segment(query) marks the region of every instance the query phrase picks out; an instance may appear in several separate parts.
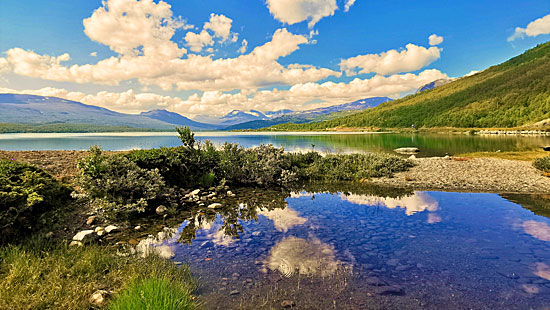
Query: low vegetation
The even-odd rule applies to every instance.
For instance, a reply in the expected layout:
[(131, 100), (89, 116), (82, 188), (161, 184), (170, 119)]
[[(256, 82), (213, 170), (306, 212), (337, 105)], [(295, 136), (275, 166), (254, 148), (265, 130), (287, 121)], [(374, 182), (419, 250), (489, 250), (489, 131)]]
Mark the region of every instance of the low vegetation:
[(89, 124), (67, 123), (37, 124), (7, 123), (0, 123), (0, 134), (5, 133), (78, 133), (101, 132), (132, 132), (155, 131), (161, 131), (147, 128), (139, 128), (124, 126), (112, 126)]
[(533, 164), (536, 168), (546, 173), (550, 173), (550, 156), (546, 156), (546, 157), (536, 159)]
[(33, 166), (16, 162), (11, 160), (0, 160), (0, 244), (4, 241), (11, 240), (16, 237), (25, 234), (30, 231), (37, 231), (44, 227), (52, 226), (58, 220), (63, 216), (70, 204), (70, 195), (71, 189), (64, 185), (42, 170)]
[[(0, 247), (0, 309), (91, 309), (92, 303), (90, 296), (99, 289), (105, 291), (105, 305), (113, 300), (113, 309), (193, 309), (194, 304), (190, 294), (196, 287), (196, 283), (186, 266), (177, 266), (170, 262), (154, 256), (143, 258), (117, 256), (116, 252), (104, 246), (92, 245), (81, 247), (69, 247), (63, 244), (35, 238), (22, 244)], [(142, 297), (152, 301), (169, 299), (171, 305), (185, 305), (185, 307), (174, 308), (134, 307), (139, 302), (127, 303), (127, 299), (130, 295), (139, 301), (142, 288), (143, 292)]]
[(263, 145), (253, 148), (243, 148), (237, 145), (227, 143), (217, 150), (210, 142), (200, 143), (195, 141), (193, 133), (187, 128), (178, 128), (182, 146), (177, 147), (134, 151), (126, 154), (104, 155), (98, 147), (91, 148), (89, 156), (80, 161), (79, 166), (82, 171), (80, 186), (91, 199), (97, 210), (109, 217), (134, 216), (138, 213), (151, 213), (160, 205), (176, 207), (190, 189), (229, 185), (238, 186), (271, 187), (286, 187), (294, 183), (313, 181), (357, 181), (374, 177), (391, 176), (396, 172), (407, 170), (413, 164), (399, 157), (385, 154), (355, 154), (347, 155), (331, 154), (324, 156), (316, 152), (298, 153), (288, 153), (271, 145)]

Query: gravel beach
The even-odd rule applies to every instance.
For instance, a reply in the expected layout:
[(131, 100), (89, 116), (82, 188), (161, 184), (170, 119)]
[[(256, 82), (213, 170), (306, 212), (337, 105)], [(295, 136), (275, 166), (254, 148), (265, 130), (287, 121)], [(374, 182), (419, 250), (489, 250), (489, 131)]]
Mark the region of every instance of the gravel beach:
[[(533, 167), (531, 162), (490, 158), (450, 158), (437, 157), (433, 158), (426, 158), (410, 159), (416, 165), (408, 171), (399, 173), (392, 178), (383, 178), (371, 179), (369, 183), (380, 185), (392, 186), (420, 190), (437, 190), (506, 193), (527, 193), (550, 194), (550, 177), (543, 176), (541, 172)], [(78, 172), (76, 165), (77, 160), (87, 155), (88, 151), (0, 151), (0, 159), (11, 159), (32, 164), (42, 168), (60, 179), (68, 181)]]
[(369, 183), (422, 190), (438, 190), (505, 193), (529, 193), (546, 194), (550, 193), (550, 177), (545, 176), (533, 166), (531, 162), (490, 158), (447, 158), (438, 157), (434, 158), (420, 158), (410, 160), (416, 165), (408, 171), (399, 173), (392, 178), (385, 178), (372, 179)]

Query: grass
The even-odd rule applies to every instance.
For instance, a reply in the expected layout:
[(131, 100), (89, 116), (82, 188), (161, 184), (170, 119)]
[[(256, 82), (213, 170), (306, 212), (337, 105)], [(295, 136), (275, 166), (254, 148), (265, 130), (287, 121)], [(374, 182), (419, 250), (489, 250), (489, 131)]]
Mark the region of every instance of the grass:
[(512, 160), (527, 161), (533, 161), (539, 158), (546, 157), (549, 153), (542, 150), (531, 150), (527, 151), (516, 151), (494, 152), (479, 152), (467, 153), (456, 155), (462, 157), (487, 158), (495, 158)]
[[(168, 292), (155, 291), (160, 295), (167, 294), (183, 298), (190, 310), (193, 306), (191, 293), (197, 285), (186, 266), (177, 266), (170, 262), (154, 256), (143, 258), (118, 256), (114, 250), (104, 246), (92, 245), (81, 247), (68, 247), (67, 245), (34, 238), (20, 245), (8, 245), (0, 248), (0, 309), (91, 309), (89, 298), (96, 290), (115, 291), (115, 301), (125, 295), (124, 289), (131, 291), (136, 289), (136, 283), (146, 283), (158, 280), (171, 287)], [(155, 295), (147, 295), (155, 299)]]
[(190, 295), (186, 290), (173, 283), (169, 279), (159, 278), (151, 278), (133, 283), (109, 305), (108, 309), (113, 310), (147, 310), (152, 309), (175, 310), (183, 310), (194, 309), (194, 305)]

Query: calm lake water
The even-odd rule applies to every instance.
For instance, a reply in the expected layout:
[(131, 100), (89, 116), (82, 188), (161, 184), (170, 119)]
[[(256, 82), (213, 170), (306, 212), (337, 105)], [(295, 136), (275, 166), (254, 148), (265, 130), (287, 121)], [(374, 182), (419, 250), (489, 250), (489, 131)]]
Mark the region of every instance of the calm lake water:
[[(461, 135), (360, 133), (247, 133), (207, 132), (197, 132), (196, 137), (200, 140), (210, 140), (218, 145), (227, 142), (238, 143), (243, 146), (248, 147), (262, 144), (272, 144), (276, 146), (281, 146), (288, 150), (314, 150), (334, 152), (390, 152), (397, 147), (418, 147), (421, 151), (420, 156), (437, 156), (478, 151), (509, 151), (533, 149), (546, 145), (550, 145), (550, 137), (534, 136), (529, 137), (517, 136), (481, 136)], [(123, 150), (155, 148), (165, 146), (178, 146), (180, 142), (175, 133), (112, 133), (90, 134), (0, 134), (0, 150), (86, 150), (92, 145), (96, 144), (107, 150)]]
[(397, 192), (389, 195), (364, 191), (357, 193), (347, 192), (317, 193), (305, 191), (266, 194), (250, 189), (238, 194), (234, 201), (224, 201), (225, 208), (217, 213), (211, 210), (202, 210), (190, 215), (189, 219), (175, 229), (175, 235), (159, 244), (173, 252), (175, 261), (190, 263), (193, 272), (200, 277), (202, 286), (198, 293), (205, 309), (281, 309), (281, 302), (296, 303), (295, 309), (545, 309), (550, 306), (550, 219), (536, 214), (550, 209), (549, 197), (540, 197), (516, 195), (509, 200), (495, 194), (435, 192)]

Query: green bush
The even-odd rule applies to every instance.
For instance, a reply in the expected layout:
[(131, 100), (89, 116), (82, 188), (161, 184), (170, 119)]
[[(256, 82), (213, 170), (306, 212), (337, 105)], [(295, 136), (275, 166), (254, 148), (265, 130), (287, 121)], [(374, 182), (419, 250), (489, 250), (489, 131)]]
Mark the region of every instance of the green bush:
[(546, 157), (536, 159), (533, 164), (535, 168), (536, 168), (544, 172), (550, 173), (550, 156), (546, 156)]
[(56, 218), (60, 217), (65, 209), (70, 203), (70, 194), (71, 190), (42, 170), (38, 168), (25, 164), (4, 160), (0, 160), (0, 243), (26, 231), (39, 229), (54, 222)]
[(180, 310), (195, 309), (189, 292), (166, 279), (156, 278), (150, 278), (148, 279), (134, 282), (123, 292), (115, 298), (109, 306), (109, 310), (147, 310), (152, 309), (175, 310)]
[(123, 215), (130, 215), (137, 212), (151, 212), (156, 206), (150, 202), (161, 201), (166, 190), (165, 182), (157, 169), (145, 169), (140, 167), (126, 157), (121, 155), (108, 156), (104, 155), (99, 147), (95, 146), (90, 148), (90, 155), (82, 159), (78, 165), (82, 172), (79, 181), (80, 186), (83, 188), (92, 200), (96, 208), (107, 216), (112, 215), (120, 216)]
[(394, 155), (380, 154), (370, 154), (328, 155), (317, 160), (306, 169), (306, 175), (312, 180), (337, 181), (348, 181), (359, 180), (364, 178), (383, 177), (390, 177), (396, 172), (404, 171), (411, 167), (412, 163)]

